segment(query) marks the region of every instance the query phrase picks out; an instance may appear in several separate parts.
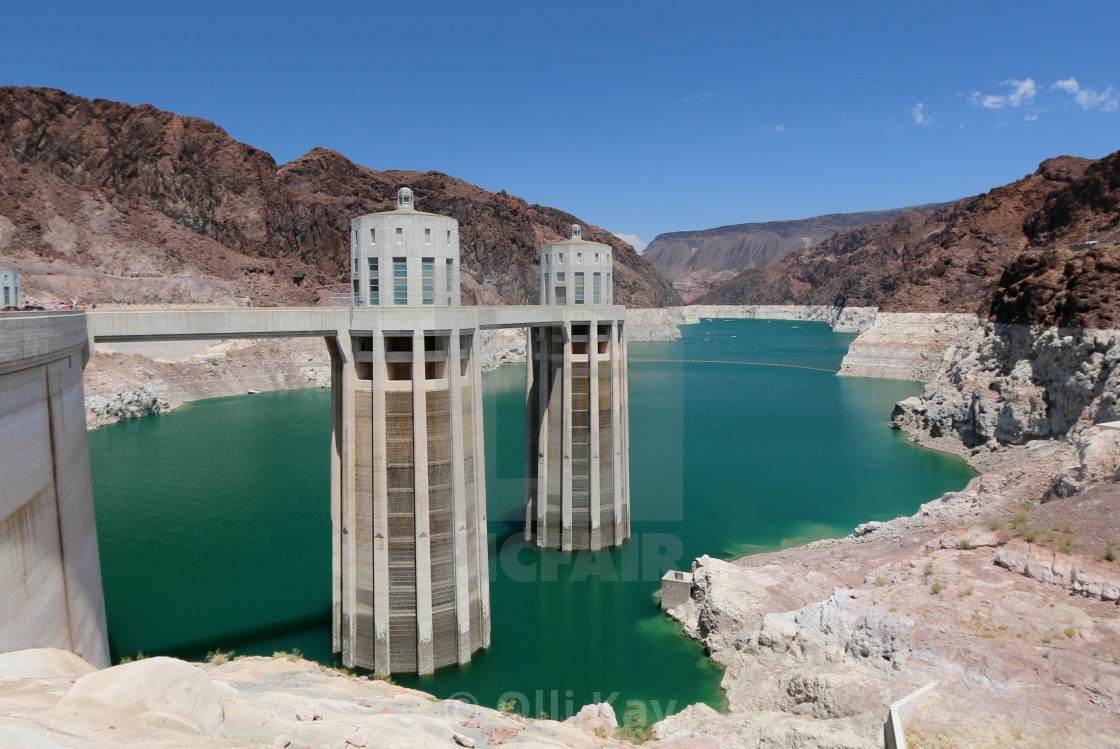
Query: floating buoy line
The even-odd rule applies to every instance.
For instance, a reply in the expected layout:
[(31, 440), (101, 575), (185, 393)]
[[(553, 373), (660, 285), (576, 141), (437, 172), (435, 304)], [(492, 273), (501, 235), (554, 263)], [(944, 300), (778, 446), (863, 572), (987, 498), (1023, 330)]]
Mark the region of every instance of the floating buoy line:
[(801, 369), (825, 372), (835, 374), (840, 371), (830, 369), (799, 365), (776, 363), (754, 362), (711, 360), (657, 359), (630, 359), (629, 364), (640, 363), (694, 363), (729, 364), (780, 367)]

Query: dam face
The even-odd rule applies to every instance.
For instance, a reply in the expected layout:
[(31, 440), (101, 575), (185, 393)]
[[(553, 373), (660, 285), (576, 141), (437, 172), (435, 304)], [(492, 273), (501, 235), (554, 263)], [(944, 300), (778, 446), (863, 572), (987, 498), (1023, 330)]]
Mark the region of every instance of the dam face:
[(85, 420), (82, 370), (88, 353), (85, 318), (81, 312), (21, 313), (0, 313), (0, 602), (0, 645), (5, 651), (49, 647), (70, 650), (98, 667), (110, 666), (110, 659), (96, 533)]

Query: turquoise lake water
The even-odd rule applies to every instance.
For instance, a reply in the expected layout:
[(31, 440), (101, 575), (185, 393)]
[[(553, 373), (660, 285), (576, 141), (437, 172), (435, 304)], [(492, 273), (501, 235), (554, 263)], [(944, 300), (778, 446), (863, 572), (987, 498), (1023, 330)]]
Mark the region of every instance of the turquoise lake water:
[[(886, 425), (893, 404), (922, 390), (918, 383), (833, 376), (852, 336), (834, 333), (821, 323), (737, 320), (686, 326), (679, 341), (630, 345), (632, 539), (620, 549), (575, 556), (526, 548), (521, 539), (525, 380), (522, 366), (508, 366), (484, 376), (489, 521), (491, 540), (492, 646), (463, 668), (444, 668), (431, 677), (393, 676), (396, 682), (489, 705), (513, 698), (525, 714), (565, 718), (587, 702), (608, 700), (643, 724), (698, 701), (721, 707), (720, 673), (658, 608), (654, 595), (665, 569), (686, 567), (702, 553), (727, 558), (849, 533), (857, 523), (913, 513), (922, 502), (963, 486), (973, 474), (960, 459), (915, 447)], [(139, 652), (200, 658), (214, 648), (259, 655), (298, 647), (306, 657), (330, 663), (329, 392), (309, 389), (202, 401), (168, 414), (105, 426), (89, 434), (110, 643), (115, 658)]]

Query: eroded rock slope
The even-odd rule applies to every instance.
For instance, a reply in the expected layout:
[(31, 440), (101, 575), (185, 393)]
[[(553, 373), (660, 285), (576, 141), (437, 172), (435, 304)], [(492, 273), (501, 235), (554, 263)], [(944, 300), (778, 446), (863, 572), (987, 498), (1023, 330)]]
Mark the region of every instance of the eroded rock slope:
[[(538, 247), (566, 236), (576, 216), (500, 192), (495, 194), (438, 172), (378, 171), (355, 164), (336, 152), (318, 148), (282, 166), (264, 151), (234, 140), (216, 124), (142, 105), (87, 99), (53, 89), (5, 87), (0, 88), (0, 262), (23, 270), (25, 294), (42, 301), (75, 297), (103, 302), (194, 302), (274, 304), (325, 303), (328, 290), (345, 291), (349, 276), (349, 220), (356, 215), (393, 208), (398, 187), (412, 186), (420, 209), (452, 216), (460, 223), (463, 269), (463, 303), (533, 303), (538, 293)], [(615, 258), (615, 299), (624, 305), (653, 306), (680, 302), (670, 285), (626, 243), (601, 228), (587, 225), (583, 237), (611, 245)]]

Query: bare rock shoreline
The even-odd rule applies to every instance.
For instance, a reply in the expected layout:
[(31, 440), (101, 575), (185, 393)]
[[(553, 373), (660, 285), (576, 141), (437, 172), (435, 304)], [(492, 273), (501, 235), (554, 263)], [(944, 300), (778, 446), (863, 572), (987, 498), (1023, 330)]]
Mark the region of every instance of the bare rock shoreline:
[(738, 747), (880, 747), (889, 705), (931, 681), (937, 684), (906, 722), (906, 737), (911, 746), (1120, 747), (1120, 561), (1120, 431), (1108, 423), (1120, 419), (1120, 336), (1117, 331), (991, 324), (970, 316), (938, 314), (880, 314), (851, 346), (840, 374), (927, 380), (924, 393), (897, 405), (891, 424), (920, 444), (960, 455), (982, 473), (965, 488), (927, 503), (913, 516), (860, 525), (851, 536), (727, 562), (706, 557), (694, 561), (691, 599), (669, 612), (726, 670), (723, 682), (730, 706), (726, 715), (696, 704), (654, 726), (659, 737), (688, 729)]
[(479, 747), (506, 743), (529, 747), (616, 747), (633, 745), (601, 736), (571, 721), (534, 720), (456, 700), (439, 700), (430, 694), (330, 668), (283, 653), (271, 658), (253, 657), (228, 660), (221, 656), (204, 665), (163, 657), (140, 660), (99, 671), (75, 655), (62, 650), (40, 649), (0, 655), (0, 745), (7, 747), (176, 747), (204, 749), (234, 747), (396, 747)]

